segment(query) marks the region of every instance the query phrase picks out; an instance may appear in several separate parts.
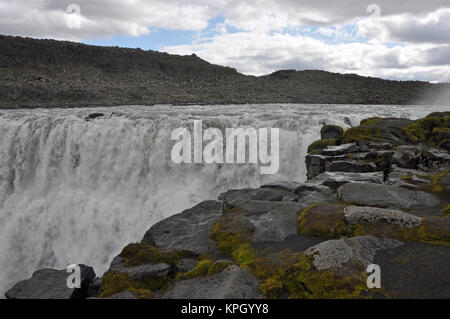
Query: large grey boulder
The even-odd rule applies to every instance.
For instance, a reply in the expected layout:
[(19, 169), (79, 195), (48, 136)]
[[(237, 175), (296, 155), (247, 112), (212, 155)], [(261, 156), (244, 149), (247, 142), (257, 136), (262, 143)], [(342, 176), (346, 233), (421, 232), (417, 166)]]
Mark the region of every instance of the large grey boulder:
[(240, 210), (239, 216), (242, 223), (242, 219), (246, 219), (251, 225), (254, 230), (253, 242), (270, 241), (281, 241), (292, 235), (297, 234), (297, 214), (308, 206), (301, 203), (291, 202), (275, 202), (265, 201), (243, 200), (238, 200), (233, 203), (232, 208), (236, 208)]
[(338, 188), (338, 195), (339, 199), (345, 202), (349, 202), (361, 205), (385, 207), (395, 207), (408, 208), (416, 206), (427, 207), (434, 207), (440, 203), (439, 199), (431, 194), (419, 191), (415, 191), (400, 187), (391, 186), (371, 183), (357, 182), (353, 183), (348, 183)]
[(223, 211), (223, 203), (219, 201), (205, 201), (196, 206), (181, 213), (170, 217), (154, 225), (147, 231), (142, 240), (143, 244), (150, 244), (160, 248), (168, 250), (189, 251), (195, 254), (216, 254), (216, 242), (209, 238), (211, 228), (219, 219)]
[(377, 208), (373, 207), (367, 207), (349, 206), (344, 209), (344, 213), (347, 224), (354, 225), (361, 223), (368, 223), (385, 222), (398, 225), (403, 227), (407, 229), (411, 229), (420, 226), (423, 220), (422, 218), (408, 213), (397, 210), (393, 210)]
[(258, 289), (260, 281), (253, 276), (250, 272), (235, 265), (229, 265), (226, 269), (219, 273), (211, 276), (203, 276), (192, 279), (179, 281), (175, 283), (173, 287), (166, 291), (161, 297), (163, 299), (261, 299), (262, 295)]
[(305, 255), (313, 255), (313, 265), (318, 270), (331, 269), (335, 269), (343, 267), (350, 262), (360, 262), (365, 266), (372, 264), (377, 253), (382, 250), (396, 248), (404, 243), (400, 241), (391, 239), (381, 239), (370, 236), (364, 236), (360, 237), (346, 238), (338, 240), (332, 240), (320, 243), (312, 247), (305, 251)]
[(320, 185), (324, 185), (329, 187), (333, 189), (336, 189), (345, 184), (353, 182), (365, 182), (381, 184), (383, 183), (384, 176), (382, 172), (364, 173), (335, 172), (325, 172), (314, 178), (309, 181), (310, 184)]
[(64, 270), (44, 269), (34, 272), (31, 278), (18, 283), (4, 294), (7, 299), (82, 299), (88, 296), (87, 292), (89, 285), (93, 282), (96, 277), (93, 268), (83, 265), (79, 265), (81, 272), (81, 288), (68, 288), (67, 281), (71, 273)]
[(166, 278), (173, 271), (172, 266), (164, 263), (152, 264), (147, 264), (131, 267), (125, 267), (123, 264), (124, 258), (118, 256), (114, 258), (110, 266), (109, 270), (118, 273), (124, 273), (129, 277), (139, 281), (145, 281), (149, 279), (158, 277), (162, 278)]

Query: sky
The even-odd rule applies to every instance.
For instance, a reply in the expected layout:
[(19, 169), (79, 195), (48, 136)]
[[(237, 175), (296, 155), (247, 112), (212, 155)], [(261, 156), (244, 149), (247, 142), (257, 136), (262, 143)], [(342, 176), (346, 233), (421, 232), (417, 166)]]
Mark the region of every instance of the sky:
[(434, 82), (450, 82), (450, 0), (444, 0), (367, 0), (259, 0), (247, 1), (225, 0), (109, 0), (0, 0), (0, 34), (75, 41), (87, 44), (138, 48), (184, 55), (195, 54), (212, 63), (235, 68), (240, 72), (251, 75), (263, 75), (282, 69), (317, 69), (341, 73), (351, 73), (397, 80), (420, 80)]

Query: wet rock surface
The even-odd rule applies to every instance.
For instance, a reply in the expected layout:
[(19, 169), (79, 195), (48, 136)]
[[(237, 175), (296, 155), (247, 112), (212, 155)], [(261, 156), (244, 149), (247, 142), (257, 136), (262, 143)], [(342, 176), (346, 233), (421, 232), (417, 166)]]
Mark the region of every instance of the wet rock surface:
[(88, 296), (87, 291), (89, 286), (94, 280), (96, 276), (93, 268), (83, 265), (79, 265), (81, 271), (80, 275), (81, 283), (80, 288), (76, 288), (72, 289), (68, 288), (67, 281), (70, 275), (66, 270), (43, 269), (34, 272), (31, 278), (18, 283), (8, 291), (7, 291), (5, 295), (7, 299), (82, 299)]
[(197, 254), (201, 254), (216, 253), (215, 242), (209, 238), (210, 229), (218, 220), (222, 214), (223, 206), (222, 202), (214, 201), (206, 201), (180, 214), (172, 216), (156, 224), (149, 229), (142, 240), (142, 243), (153, 245), (157, 247), (169, 250), (185, 250), (193, 252)]
[(176, 284), (162, 295), (161, 298), (166, 299), (258, 299), (262, 298), (262, 294), (258, 291), (259, 280), (254, 277), (250, 272), (237, 266), (230, 266), (218, 274), (211, 276), (201, 277), (193, 279), (181, 281)]

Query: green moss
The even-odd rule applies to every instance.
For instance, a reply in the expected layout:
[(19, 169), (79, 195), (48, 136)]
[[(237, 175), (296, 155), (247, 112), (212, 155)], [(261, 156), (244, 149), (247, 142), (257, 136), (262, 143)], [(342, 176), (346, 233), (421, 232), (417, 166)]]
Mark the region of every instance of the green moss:
[(345, 144), (354, 142), (369, 141), (379, 141), (382, 139), (381, 135), (381, 131), (377, 128), (364, 126), (361, 126), (357, 127), (351, 128), (344, 133), (343, 143)]
[[(355, 271), (338, 274), (333, 271), (316, 271), (312, 265), (312, 257), (299, 253), (284, 251), (270, 254), (266, 251), (257, 251), (252, 246), (252, 234), (248, 235), (249, 229), (244, 227), (232, 227), (238, 224), (239, 212), (225, 209), (224, 217), (212, 227), (210, 237), (216, 241), (218, 249), (224, 254), (231, 257), (241, 267), (250, 271), (256, 277), (262, 281), (259, 288), (266, 298), (277, 298), (285, 291), (290, 298), (360, 298), (365, 286), (366, 275), (362, 273), (362, 267)], [(214, 265), (212, 261), (204, 260), (191, 272), (195, 276), (209, 273)], [(335, 228), (334, 232), (324, 231), (327, 236), (338, 237), (338, 233), (345, 234), (348, 228), (344, 224)], [(304, 210), (300, 215), (299, 219), (303, 222), (302, 217), (306, 218), (308, 210)], [(335, 218), (333, 222), (342, 223), (342, 214)], [(337, 215), (342, 212), (342, 207), (339, 206)], [(336, 206), (327, 208), (336, 210)]]
[(270, 266), (274, 274), (265, 279), (264, 282), (260, 285), (260, 289), (267, 298), (278, 298), (285, 290), (291, 299), (339, 299), (362, 298), (361, 292), (367, 289), (366, 282), (367, 276), (364, 274), (362, 265), (358, 266), (359, 270), (354, 270), (348, 271), (344, 274), (338, 274), (332, 270), (323, 270), (319, 271), (315, 270), (312, 264), (312, 257), (299, 253), (291, 253), (291, 263), (271, 264)]
[(308, 148), (308, 153), (313, 154), (320, 154), (323, 150), (324, 149), (329, 146), (333, 146), (340, 145), (340, 142), (342, 142), (338, 139), (322, 139), (324, 140), (319, 140), (311, 144)]
[(125, 258), (123, 265), (126, 267), (133, 267), (146, 264), (153, 264), (164, 263), (172, 265), (177, 264), (183, 257), (187, 257), (189, 254), (185, 252), (178, 252), (172, 251), (164, 252), (160, 251), (156, 248), (150, 245), (144, 244), (130, 244), (123, 249), (119, 256)]
[(430, 132), (425, 129), (419, 124), (413, 123), (403, 128), (403, 131), (411, 142), (416, 144), (424, 142), (427, 140), (429, 133)]
[(336, 239), (344, 237), (352, 237), (354, 232), (354, 227), (347, 225), (343, 211), (345, 205), (340, 204), (320, 203), (312, 205), (300, 212), (298, 219), (298, 230), (299, 234), (329, 239)]
[(431, 186), (428, 187), (424, 190), (434, 193), (438, 196), (442, 198), (446, 199), (450, 198), (450, 190), (448, 186), (448, 185), (443, 183), (444, 178), (448, 179), (448, 175), (450, 174), (450, 169), (446, 170), (433, 175), (429, 176), (432, 182)]
[(450, 246), (450, 233), (445, 228), (440, 227), (442, 219), (447, 217), (426, 217), (420, 226), (412, 229), (406, 229), (399, 225), (396, 225), (385, 222), (367, 223), (361, 223), (355, 226), (354, 236), (365, 236), (369, 235), (381, 238), (392, 238), (408, 242), (420, 242), (437, 245)]
[(130, 291), (140, 298), (151, 298), (153, 294), (151, 289), (161, 289), (164, 285), (163, 280), (150, 280), (146, 282), (137, 281), (129, 277), (123, 273), (117, 273), (109, 271), (102, 278), (102, 282), (100, 296), (102, 298), (108, 297), (120, 292), (128, 290)]
[(217, 247), (220, 252), (228, 256), (232, 257), (234, 261), (240, 265), (250, 264), (255, 258), (255, 253), (249, 240), (249, 234), (244, 231), (240, 233), (227, 227), (226, 222), (220, 221), (215, 224), (211, 230), (210, 237), (217, 242)]
[(381, 118), (373, 117), (375, 118), (371, 118), (365, 119), (360, 122), (360, 126), (370, 126), (375, 125), (382, 121), (382, 119)]
[(195, 267), (190, 271), (185, 273), (179, 274), (178, 274), (177, 278), (181, 278), (182, 277), (186, 279), (190, 279), (202, 276), (211, 275), (213, 275), (221, 272), (222, 271), (232, 263), (228, 262), (216, 262), (212, 260), (208, 259), (204, 259), (199, 261)]
[(445, 205), (443, 209), (441, 211), (442, 213), (448, 216), (450, 216), (450, 204), (446, 204), (448, 205)]
[(431, 116), (426, 117), (426, 118), (418, 120), (413, 123), (408, 125), (402, 129), (410, 141), (415, 144), (428, 142), (433, 135), (435, 135), (434, 141), (430, 144), (438, 145), (441, 141), (437, 133), (441, 131), (445, 131), (449, 128), (450, 124), (450, 116), (443, 117)]

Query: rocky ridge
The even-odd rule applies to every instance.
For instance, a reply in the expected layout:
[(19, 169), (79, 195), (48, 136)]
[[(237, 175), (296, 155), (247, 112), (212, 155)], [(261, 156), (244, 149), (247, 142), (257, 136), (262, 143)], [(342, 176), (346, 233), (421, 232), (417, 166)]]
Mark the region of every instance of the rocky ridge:
[[(142, 242), (129, 244), (112, 262), (109, 270), (100, 278), (94, 279), (92, 275), (85, 276), (89, 282), (77, 293), (61, 288), (65, 279), (59, 271), (40, 270), (30, 279), (19, 283), (6, 293), (6, 298), (110, 298), (114, 299), (145, 298), (414, 298), (450, 298), (450, 155), (449, 150), (450, 112), (432, 114), (422, 120), (387, 119), (375, 118), (362, 121), (360, 126), (345, 130), (326, 126), (321, 130), (323, 139), (311, 145), (306, 161), (308, 172), (308, 182), (284, 182), (269, 184), (256, 189), (231, 190), (221, 194), (217, 201), (207, 201), (152, 226), (143, 237)], [(378, 289), (368, 289), (366, 267), (371, 264), (380, 265), (382, 286)]]
[(234, 69), (211, 64), (194, 55), (188, 56), (181, 56), (151, 51), (113, 47), (92, 46), (62, 41), (33, 39), (0, 35), (0, 108), (61, 107), (71, 107), (116, 105), (193, 104), (292, 103), (347, 104), (430, 104), (434, 102), (430, 97), (435, 97), (450, 91), (450, 84), (434, 84), (416, 81), (392, 81), (349, 74), (344, 75), (314, 70), (305, 71), (283, 70), (264, 76), (247, 76), (238, 72)]

